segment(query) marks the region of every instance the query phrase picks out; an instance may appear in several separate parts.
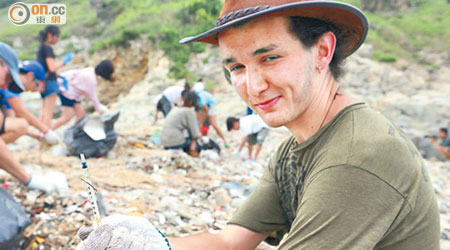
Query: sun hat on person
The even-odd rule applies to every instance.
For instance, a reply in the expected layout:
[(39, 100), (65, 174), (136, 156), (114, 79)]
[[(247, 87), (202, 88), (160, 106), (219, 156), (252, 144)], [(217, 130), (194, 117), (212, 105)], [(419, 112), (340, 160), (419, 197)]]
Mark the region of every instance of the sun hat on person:
[(368, 22), (366, 17), (362, 11), (355, 7), (345, 3), (333, 1), (309, 0), (226, 0), (221, 12), (219, 18), (216, 22), (215, 27), (198, 35), (184, 38), (179, 41), (180, 45), (196, 41), (218, 45), (218, 33), (223, 30), (242, 23), (254, 18), (265, 16), (276, 16), (280, 15), (287, 16), (296, 16), (314, 18), (334, 25), (344, 34), (342, 43), (343, 47), (343, 56), (346, 57), (356, 51), (364, 41), (368, 31)]
[(25, 60), (27, 61), (20, 62), (19, 65), (19, 70), (26, 72), (33, 72), (34, 75), (38, 80), (45, 81), (45, 71), (42, 65), (38, 61), (32, 60)]
[(11, 76), (14, 83), (22, 90), (24, 90), (24, 87), (18, 76), (19, 68), (18, 69), (19, 62), (18, 58), (14, 50), (8, 45), (6, 43), (0, 42), (0, 56), (3, 61), (8, 65)]

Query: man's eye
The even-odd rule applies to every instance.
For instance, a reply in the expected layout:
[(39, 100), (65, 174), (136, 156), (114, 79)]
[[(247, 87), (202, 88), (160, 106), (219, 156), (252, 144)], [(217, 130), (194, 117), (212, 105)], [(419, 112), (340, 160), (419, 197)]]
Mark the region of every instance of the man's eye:
[(264, 57), (264, 61), (271, 61), (279, 58), (279, 56), (269, 56), (265, 58)]
[(244, 67), (243, 65), (238, 65), (231, 67), (230, 71), (232, 72), (236, 70), (240, 69)]

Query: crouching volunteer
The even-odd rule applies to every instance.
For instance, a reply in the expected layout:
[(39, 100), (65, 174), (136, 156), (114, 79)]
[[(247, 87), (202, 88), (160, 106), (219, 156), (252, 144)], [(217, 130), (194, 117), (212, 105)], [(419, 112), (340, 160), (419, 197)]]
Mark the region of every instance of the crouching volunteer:
[[(219, 46), (223, 64), (229, 73), (232, 84), (239, 96), (271, 127), (285, 126), (293, 134), (280, 145), (265, 169), (259, 183), (247, 200), (235, 213), (225, 227), (216, 234), (204, 233), (178, 238), (167, 238), (172, 249), (237, 249), (241, 250), (254, 249), (264, 240), (282, 250), (304, 249), (308, 250), (327, 249), (439, 250), (440, 222), (438, 205), (431, 181), (422, 158), (412, 142), (406, 135), (381, 114), (363, 103), (356, 103), (340, 88), (339, 77), (341, 62), (359, 48), (366, 36), (369, 26), (365, 15), (358, 9), (348, 4), (335, 1), (303, 0), (248, 0), (244, 1), (226, 0), (218, 21), (213, 29), (199, 35), (182, 39), (181, 44), (196, 41), (206, 42)], [(103, 231), (93, 232), (91, 242), (109, 241), (112, 236), (105, 229), (119, 229), (118, 226), (102, 225)], [(132, 220), (122, 219), (124, 225)]]
[[(60, 185), (60, 180), (42, 175), (32, 175), (26, 171), (14, 157), (10, 150), (8, 148), (3, 137), (5, 133), (5, 123), (6, 121), (4, 113), (0, 111), (0, 167), (24, 184), (29, 188), (42, 190), (48, 193), (55, 191)], [(0, 89), (7, 89), (10, 84), (17, 85), (18, 89), (25, 90), (19, 76), (18, 59), (16, 54), (10, 46), (4, 43), (0, 42)], [(23, 125), (23, 128), (27, 130), (27, 126)], [(23, 118), (23, 123), (26, 124), (26, 122)]]
[(102, 60), (95, 68), (91, 67), (71, 70), (61, 74), (62, 77), (58, 80), (60, 87), (60, 92), (58, 93), (62, 107), (62, 115), (53, 122), (51, 126), (54, 130), (70, 121), (75, 114), (76, 122), (85, 116), (85, 112), (83, 107), (81, 104), (81, 100), (84, 96), (91, 101), (94, 105), (95, 110), (102, 116), (103, 112), (96, 90), (98, 80), (97, 77), (99, 76), (106, 80), (112, 80), (112, 75), (114, 71), (114, 66), (110, 60)]
[[(15, 84), (11, 84), (8, 89), (0, 89), (0, 94), (3, 99), (1, 105), (5, 109), (6, 113), (4, 134), (1, 135), (6, 143), (10, 143), (14, 141), (24, 134), (28, 135), (38, 140), (42, 140), (49, 144), (57, 144), (59, 140), (56, 134), (47, 126), (30, 112), (25, 106), (20, 95), (23, 90)], [(23, 85), (25, 91), (36, 91), (39, 86), (43, 86), (45, 79), (45, 72), (42, 66), (39, 62), (32, 60), (19, 63), (19, 78)], [(39, 132), (28, 129), (28, 124), (36, 128)]]
[[(228, 131), (235, 130), (240, 130), (243, 137), (238, 149), (235, 154), (240, 157), (241, 151), (248, 141), (248, 159), (251, 161), (256, 161), (260, 151), (261, 151), (262, 145), (269, 131), (268, 126), (264, 122), (259, 115), (248, 115), (238, 119), (234, 117), (228, 117), (226, 121), (227, 129)], [(253, 156), (253, 146), (256, 145), (256, 147)]]
[(183, 106), (179, 107), (174, 107), (165, 120), (161, 132), (161, 143), (164, 147), (164, 149), (181, 149), (192, 156), (196, 157), (200, 156), (196, 149), (196, 140), (200, 138), (201, 136), (194, 108), (196, 106), (198, 97), (196, 93), (192, 91), (183, 91), (182, 98), (183, 96)]

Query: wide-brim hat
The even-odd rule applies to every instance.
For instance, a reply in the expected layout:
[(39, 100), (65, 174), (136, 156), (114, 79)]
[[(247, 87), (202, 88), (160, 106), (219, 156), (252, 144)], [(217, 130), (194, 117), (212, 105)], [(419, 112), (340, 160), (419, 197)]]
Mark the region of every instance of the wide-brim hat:
[(358, 49), (364, 41), (368, 31), (368, 22), (366, 17), (362, 11), (356, 7), (345, 3), (333, 1), (309, 0), (284, 0), (280, 1), (274, 0), (226, 0), (218, 20), (216, 22), (215, 27), (198, 35), (184, 38), (179, 41), (180, 45), (196, 41), (208, 43), (218, 46), (218, 33), (223, 30), (254, 18), (265, 16), (277, 16), (281, 15), (288, 16), (298, 16), (318, 19), (332, 24), (338, 28), (342, 34), (342, 38), (341, 42), (343, 55), (346, 57)]
[(19, 61), (17, 56), (14, 50), (8, 45), (6, 43), (0, 42), (0, 57), (5, 61), (9, 68), (9, 71), (11, 75), (13, 82), (19, 88), (24, 91), (24, 87), (18, 75), (19, 71)]

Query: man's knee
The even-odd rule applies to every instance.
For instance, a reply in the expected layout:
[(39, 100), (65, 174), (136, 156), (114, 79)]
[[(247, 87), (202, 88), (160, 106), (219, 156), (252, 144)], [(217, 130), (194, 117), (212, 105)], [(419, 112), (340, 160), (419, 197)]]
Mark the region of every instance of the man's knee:
[(14, 127), (14, 131), (19, 134), (25, 134), (27, 132), (29, 123), (24, 119), (22, 118), (16, 118), (15, 122), (14, 120), (15, 125)]

